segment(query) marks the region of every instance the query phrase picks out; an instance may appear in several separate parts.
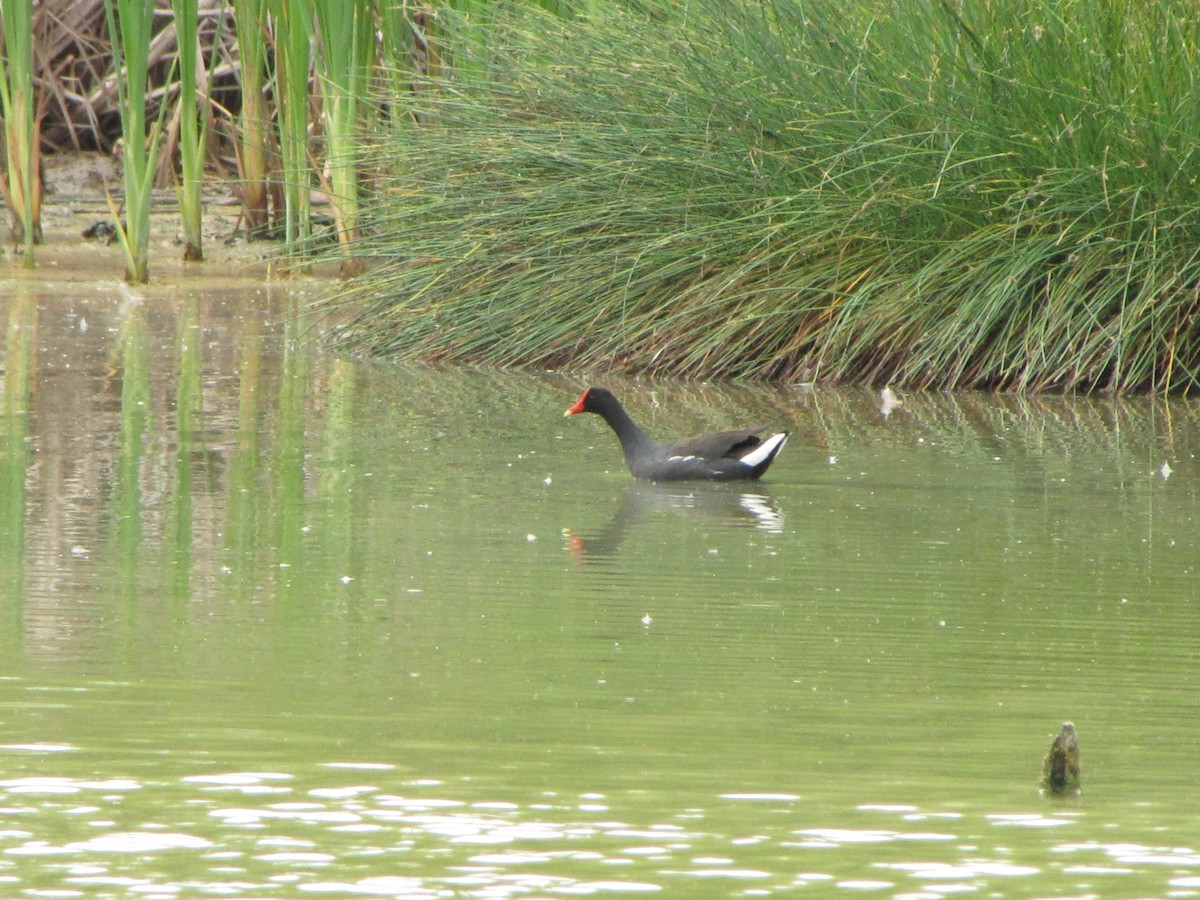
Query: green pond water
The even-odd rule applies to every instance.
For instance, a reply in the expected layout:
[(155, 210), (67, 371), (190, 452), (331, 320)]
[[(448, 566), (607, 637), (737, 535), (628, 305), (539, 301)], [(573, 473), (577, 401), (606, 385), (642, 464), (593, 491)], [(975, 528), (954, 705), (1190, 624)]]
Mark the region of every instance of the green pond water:
[[(278, 288), (186, 279), (131, 298), (115, 283), (33, 280), (9, 270), (0, 293), (3, 378), (0, 417), (0, 896), (61, 898), (560, 897), (583, 895), (1171, 898), (1200, 895), (1200, 502), (1200, 404), (1183, 401), (908, 395), (885, 415), (876, 391), (606, 381), (653, 434), (676, 436), (752, 422), (791, 430), (790, 444), (760, 485), (635, 485), (624, 470), (615, 440), (596, 416), (562, 417), (587, 382), (573, 377), (399, 367), (340, 360), (313, 343), (314, 323), (298, 315), (321, 285)], [(1038, 791), (1043, 756), (1064, 719), (1076, 723), (1083, 751), (1083, 794), (1059, 799)]]

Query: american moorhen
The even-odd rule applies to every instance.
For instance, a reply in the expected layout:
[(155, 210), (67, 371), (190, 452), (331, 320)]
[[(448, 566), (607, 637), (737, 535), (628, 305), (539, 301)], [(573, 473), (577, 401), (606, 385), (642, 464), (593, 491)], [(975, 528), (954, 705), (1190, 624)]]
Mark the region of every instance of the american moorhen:
[(616, 433), (623, 450), (627, 466), (634, 477), (656, 481), (692, 479), (727, 480), (757, 480), (768, 468), (786, 441), (787, 431), (760, 438), (761, 429), (731, 430), (693, 437), (671, 445), (663, 445), (648, 436), (630, 417), (613, 394), (603, 387), (589, 387), (565, 415), (589, 412), (600, 415)]

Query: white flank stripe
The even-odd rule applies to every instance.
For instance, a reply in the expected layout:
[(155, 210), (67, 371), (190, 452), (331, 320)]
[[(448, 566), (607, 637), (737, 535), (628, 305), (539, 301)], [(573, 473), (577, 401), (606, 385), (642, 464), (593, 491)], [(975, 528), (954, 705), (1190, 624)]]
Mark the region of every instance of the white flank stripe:
[(694, 460), (698, 457), (694, 455), (682, 456), (676, 455), (668, 458), (668, 462), (684, 462)]
[(779, 449), (781, 449), (787, 438), (787, 433), (780, 433), (772, 434), (751, 451), (740, 458), (742, 463), (751, 467), (757, 466)]

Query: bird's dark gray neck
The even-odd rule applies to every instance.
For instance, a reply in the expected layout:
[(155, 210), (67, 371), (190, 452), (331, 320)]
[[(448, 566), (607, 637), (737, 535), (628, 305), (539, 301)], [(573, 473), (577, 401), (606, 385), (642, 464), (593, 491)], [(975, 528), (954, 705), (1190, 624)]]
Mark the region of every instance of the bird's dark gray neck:
[(627, 462), (640, 455), (644, 455), (657, 449), (658, 445), (656, 441), (643, 431), (620, 406), (615, 408), (605, 409), (601, 414), (617, 435)]

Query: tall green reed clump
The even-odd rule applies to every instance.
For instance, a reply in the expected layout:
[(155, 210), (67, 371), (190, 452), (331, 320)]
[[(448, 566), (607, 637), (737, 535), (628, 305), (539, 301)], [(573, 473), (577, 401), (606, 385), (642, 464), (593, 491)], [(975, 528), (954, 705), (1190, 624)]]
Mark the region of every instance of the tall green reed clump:
[(240, 152), (239, 160), (241, 200), (246, 229), (251, 238), (265, 236), (270, 223), (270, 180), (271, 130), (269, 109), (266, 98), (267, 20), (266, 0), (239, 0), (234, 5), (235, 27), (237, 36), (241, 106), (239, 112)]
[(117, 78), (118, 98), (125, 149), (123, 158), (125, 223), (110, 198), (110, 203), (126, 265), (126, 282), (145, 283), (149, 280), (149, 239), (151, 200), (156, 159), (161, 142), (161, 114), (151, 133), (147, 132), (147, 98), (150, 46), (155, 0), (105, 0), (105, 12), (113, 47)]
[(1184, 0), (1095, 4), (1082, 0), (1002, 0), (959, 7), (948, 0), (918, 0), (876, 13), (870, 3), (693, 0), (677, 14), (586, 16), (567, 22), (527, 15), (496, 22), (487, 41), (452, 35), (456, 55), (471, 52), (488, 81), (441, 79), (388, 103), (406, 111), (366, 152), (365, 164), (385, 171), (365, 223), (379, 267), (335, 301), (349, 317), (333, 337), (356, 352), (510, 364), (604, 366), (686, 375), (753, 376), (1002, 388), (1188, 389), (1200, 374), (1200, 91), (1195, 90), (1200, 24)]
[[(339, 245), (346, 249), (358, 238), (359, 200), (359, 183), (354, 148), (362, 127), (362, 100), (366, 94), (376, 50), (374, 0), (314, 0), (319, 40), (316, 58), (321, 97), (330, 197), (335, 214)], [(342, 274), (347, 277), (361, 271), (361, 262), (348, 257), (342, 261)]]
[(32, 0), (5, 0), (0, 6), (0, 22), (3, 26), (3, 76), (0, 80), (0, 110), (3, 114), (7, 168), (4, 190), (12, 215), (13, 245), (23, 245), (25, 266), (34, 266), (34, 244), (41, 242), (41, 224), (40, 139), (37, 110), (38, 101), (33, 82), (33, 15)]
[(311, 0), (266, 0), (274, 38), (275, 72), (274, 84), (284, 188), (284, 223), (286, 243), (289, 254), (295, 262), (308, 252), (312, 232), (310, 219), (312, 174), (308, 163), (309, 81), (311, 66), (312, 14)]
[(179, 123), (180, 173), (177, 191), (183, 229), (185, 261), (203, 261), (202, 217), (203, 213), (202, 199), (207, 128), (207, 83), (199, 63), (198, 29), (199, 25), (198, 0), (171, 0), (177, 39), (179, 84)]

